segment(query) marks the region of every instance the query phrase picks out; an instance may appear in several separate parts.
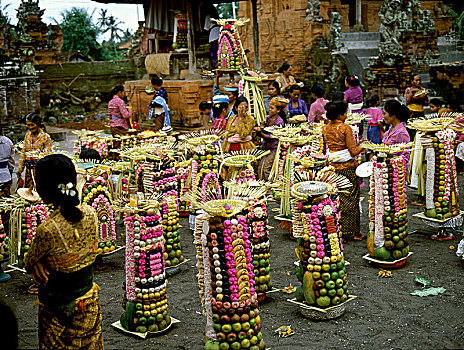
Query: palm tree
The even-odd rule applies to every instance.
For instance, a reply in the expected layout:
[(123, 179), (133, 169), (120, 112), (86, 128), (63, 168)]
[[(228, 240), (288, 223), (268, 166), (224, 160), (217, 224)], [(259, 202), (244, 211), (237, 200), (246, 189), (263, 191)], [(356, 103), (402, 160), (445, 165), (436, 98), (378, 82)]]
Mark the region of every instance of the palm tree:
[(102, 28), (106, 26), (107, 20), (107, 9), (100, 9), (100, 16), (97, 21), (99, 28)]
[(114, 38), (115, 39), (121, 40), (121, 36), (120, 33), (123, 33), (123, 30), (118, 26), (125, 23), (124, 22), (120, 21), (112, 15), (111, 15), (107, 17), (106, 23), (106, 27), (103, 31), (103, 33), (110, 32), (110, 42), (114, 43), (115, 42)]

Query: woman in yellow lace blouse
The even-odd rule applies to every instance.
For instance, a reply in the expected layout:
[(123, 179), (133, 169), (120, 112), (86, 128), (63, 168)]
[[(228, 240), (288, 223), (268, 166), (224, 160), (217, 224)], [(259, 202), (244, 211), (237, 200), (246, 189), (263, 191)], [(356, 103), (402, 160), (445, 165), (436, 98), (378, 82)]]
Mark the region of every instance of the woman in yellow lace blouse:
[(41, 128), (42, 122), (42, 118), (36, 114), (32, 113), (26, 116), (26, 124), (29, 131), (26, 133), (24, 141), (24, 146), (20, 155), (17, 173), (18, 182), (21, 178), (24, 168), (26, 168), (25, 177), (25, 187), (30, 187), (34, 184), (32, 179), (35, 162), (26, 160), (26, 153), (34, 150), (38, 150), (43, 152), (47, 152), (51, 151), (52, 141), (49, 134), (45, 133)]
[(39, 348), (44, 349), (68, 348), (91, 349), (103, 349), (102, 324), (101, 308), (98, 294), (99, 288), (93, 281), (93, 265), (97, 255), (98, 243), (98, 221), (96, 213), (92, 207), (84, 205), (80, 206), (76, 185), (76, 170), (71, 160), (63, 155), (56, 154), (43, 157), (35, 166), (37, 190), (46, 204), (53, 204), (55, 210), (46, 222), (39, 225), (28, 251), (25, 255), (25, 267), (28, 272), (32, 273), (34, 280), (39, 286)]
[(236, 114), (231, 116), (228, 122), (223, 147), (224, 152), (234, 151), (244, 149), (252, 149), (256, 148), (252, 141), (252, 134), (256, 124), (256, 122), (253, 117), (248, 114), (248, 101), (245, 97), (241, 96), (236, 99), (234, 107)]

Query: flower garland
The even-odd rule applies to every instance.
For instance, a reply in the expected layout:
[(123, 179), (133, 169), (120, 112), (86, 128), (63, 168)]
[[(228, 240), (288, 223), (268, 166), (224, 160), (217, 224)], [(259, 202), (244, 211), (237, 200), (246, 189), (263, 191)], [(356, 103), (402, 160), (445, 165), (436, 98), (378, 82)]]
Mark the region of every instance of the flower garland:
[(435, 207), (434, 198), (434, 194), (433, 187), (434, 189), (435, 166), (435, 152), (434, 148), (430, 147), (426, 149), (427, 170), (426, 173), (426, 191), (425, 198), (426, 196), (426, 201), (425, 205), (427, 210), (434, 209)]
[[(375, 209), (374, 226), (375, 230), (374, 237), (374, 243), (375, 247), (381, 247), (384, 243), (384, 234), (383, 219), (384, 213), (386, 209), (384, 201), (386, 197), (388, 201), (388, 190), (384, 188), (384, 185), (388, 186), (388, 180), (386, 179), (386, 183), (384, 184), (383, 171), (386, 167), (386, 164), (382, 163), (379, 163), (375, 160), (373, 160), (373, 174), (375, 185)], [(388, 168), (387, 170), (387, 177), (388, 175)]]
[(42, 204), (37, 205), (33, 205), (29, 206), (24, 209), (26, 216), (26, 222), (27, 234), (25, 242), (26, 245), (30, 245), (35, 235), (37, 230), (38, 224), (46, 221), (49, 217), (48, 209), (46, 205)]

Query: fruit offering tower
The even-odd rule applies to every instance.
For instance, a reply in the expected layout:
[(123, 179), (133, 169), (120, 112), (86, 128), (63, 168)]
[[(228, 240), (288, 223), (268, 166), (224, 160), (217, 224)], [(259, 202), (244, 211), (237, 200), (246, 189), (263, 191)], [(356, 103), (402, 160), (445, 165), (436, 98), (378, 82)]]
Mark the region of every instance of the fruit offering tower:
[(339, 227), (338, 196), (330, 191), (326, 183), (314, 181), (296, 183), (292, 189), (293, 202), (299, 211), (293, 217), (294, 236), (297, 240), (298, 245), (295, 251), (300, 263), (295, 272), (302, 285), (297, 287), (295, 295), (297, 301), (322, 309), (340, 305), (348, 300), (348, 284)]
[(191, 164), (192, 160), (190, 158), (188, 161), (184, 161), (177, 163), (176, 168), (176, 172), (177, 182), (179, 194), (179, 216), (183, 217), (188, 216), (188, 210), (190, 203), (187, 201), (182, 199), (189, 191), (190, 180)]
[(0, 219), (0, 260), (2, 260), (8, 257), (10, 253), (9, 251), (10, 249), (10, 244), (9, 235), (7, 235), (4, 224), (3, 223), (3, 218), (7, 216), (7, 212), (1, 212)]
[(125, 311), (120, 319), (121, 325), (124, 329), (141, 333), (150, 332), (154, 333), (165, 330), (171, 323), (171, 319), (168, 313), (168, 308), (166, 288), (166, 279), (163, 236), (163, 227), (158, 203), (150, 202), (147, 210), (141, 210), (137, 208), (126, 206), (125, 211), (126, 241), (126, 254), (125, 261), (126, 265), (125, 298), (123, 298), (123, 307)]
[(199, 270), (204, 273), (199, 278), (199, 283), (204, 292), (200, 292), (203, 297), (204, 311), (207, 317), (206, 335), (207, 339), (205, 349), (265, 349), (265, 343), (262, 337), (257, 295), (254, 286), (255, 285), (252, 260), (251, 245), (246, 216), (238, 215), (245, 207), (247, 202), (232, 200), (214, 200), (205, 203), (201, 207), (209, 214), (202, 218), (202, 227), (196, 226), (195, 241), (197, 252)]
[(373, 161), (373, 170), (370, 180), (369, 205), (369, 231), (367, 241), (367, 248), (370, 256), (382, 261), (395, 260), (408, 256), (409, 252), (409, 248), (407, 209), (406, 184), (407, 161), (404, 155), (392, 154), (399, 150), (399, 146), (394, 148), (383, 145), (375, 146)]
[(92, 206), (97, 213), (99, 230), (98, 234), (99, 238), (99, 243), (98, 254), (107, 254), (113, 252), (116, 248), (116, 229), (114, 213), (112, 206), (113, 202), (112, 197), (112, 193), (110, 181), (110, 172), (102, 170), (98, 167), (87, 170), (92, 173), (88, 173), (82, 177), (77, 186), (78, 191), (80, 195), (82, 203)]
[(456, 136), (456, 131), (449, 129), (444, 129), (421, 137), (421, 141), (422, 145), (425, 150), (425, 156), (427, 164), (426, 177), (426, 194), (425, 192), (426, 201), (424, 209), (427, 217), (439, 220), (445, 220), (459, 215), (459, 205), (458, 201), (459, 193), (455, 157), (453, 146), (453, 142)]
[(186, 14), (178, 13), (175, 17), (175, 39), (173, 45), (173, 49), (177, 49), (186, 48), (187, 46), (187, 16)]
[(248, 66), (246, 55), (242, 46), (237, 27), (245, 24), (245, 22), (233, 19), (229, 19), (225, 20), (218, 20), (217, 22), (221, 27), (218, 51), (218, 69), (221, 70), (231, 71), (243, 69)]
[(167, 156), (161, 158), (157, 156), (151, 155), (146, 157), (146, 161), (140, 164), (143, 168), (143, 181), (145, 197), (149, 197), (155, 195), (163, 195), (161, 211), (163, 228), (165, 242), (165, 259), (166, 267), (175, 267), (184, 261), (184, 257), (182, 256), (179, 226), (179, 216), (178, 193), (177, 179), (175, 169), (175, 162)]
[(44, 203), (30, 203), (17, 198), (12, 203), (12, 209), (10, 213), (10, 257), (10, 264), (13, 265), (17, 264), (17, 267), (23, 268), (24, 264), (24, 255), (29, 249), (32, 241), (37, 231), (38, 226), (49, 218), (49, 209)]
[(251, 186), (243, 187), (231, 181), (222, 184), (229, 188), (229, 197), (235, 200), (242, 200), (246, 202), (245, 212), (247, 219), (248, 231), (252, 245), (252, 259), (254, 279), (255, 282), (254, 287), (258, 295), (258, 300), (260, 304), (266, 299), (266, 293), (272, 290), (272, 285), (270, 271), (270, 247), (267, 210), (265, 194), (270, 184), (263, 181), (257, 182), (255, 186)]

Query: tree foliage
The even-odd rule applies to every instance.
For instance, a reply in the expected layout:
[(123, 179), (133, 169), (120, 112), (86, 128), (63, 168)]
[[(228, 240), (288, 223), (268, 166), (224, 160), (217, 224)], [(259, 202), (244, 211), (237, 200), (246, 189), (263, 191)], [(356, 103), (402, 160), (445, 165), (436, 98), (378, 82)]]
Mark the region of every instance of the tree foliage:
[[(224, 3), (216, 5), (216, 8), (219, 14), (219, 17), (224, 19), (233, 18), (233, 14), (232, 3)], [(238, 14), (239, 4), (238, 0), (236, 3), (235, 1), (235, 8), (236, 14)]]
[(62, 18), (59, 24), (63, 33), (63, 40), (64, 42), (62, 50), (65, 51), (76, 51), (78, 50), (85, 54), (90, 56), (95, 59), (100, 59), (101, 53), (100, 46), (97, 40), (100, 33), (99, 28), (93, 22), (93, 13), (89, 14), (86, 9), (74, 7), (61, 13)]
[[(93, 17), (93, 11), (90, 15), (86, 9), (74, 7), (61, 13), (62, 18), (59, 24), (63, 32), (63, 41), (64, 39), (63, 51), (80, 51), (96, 60), (101, 60), (106, 61), (123, 59), (123, 54), (118, 49), (119, 44), (132, 38), (133, 34), (129, 29), (124, 30), (120, 26), (124, 23), (112, 15), (108, 13), (106, 9), (101, 9), (95, 24)], [(100, 45), (98, 41), (100, 35), (108, 33), (110, 37), (108, 41), (103, 40)]]

